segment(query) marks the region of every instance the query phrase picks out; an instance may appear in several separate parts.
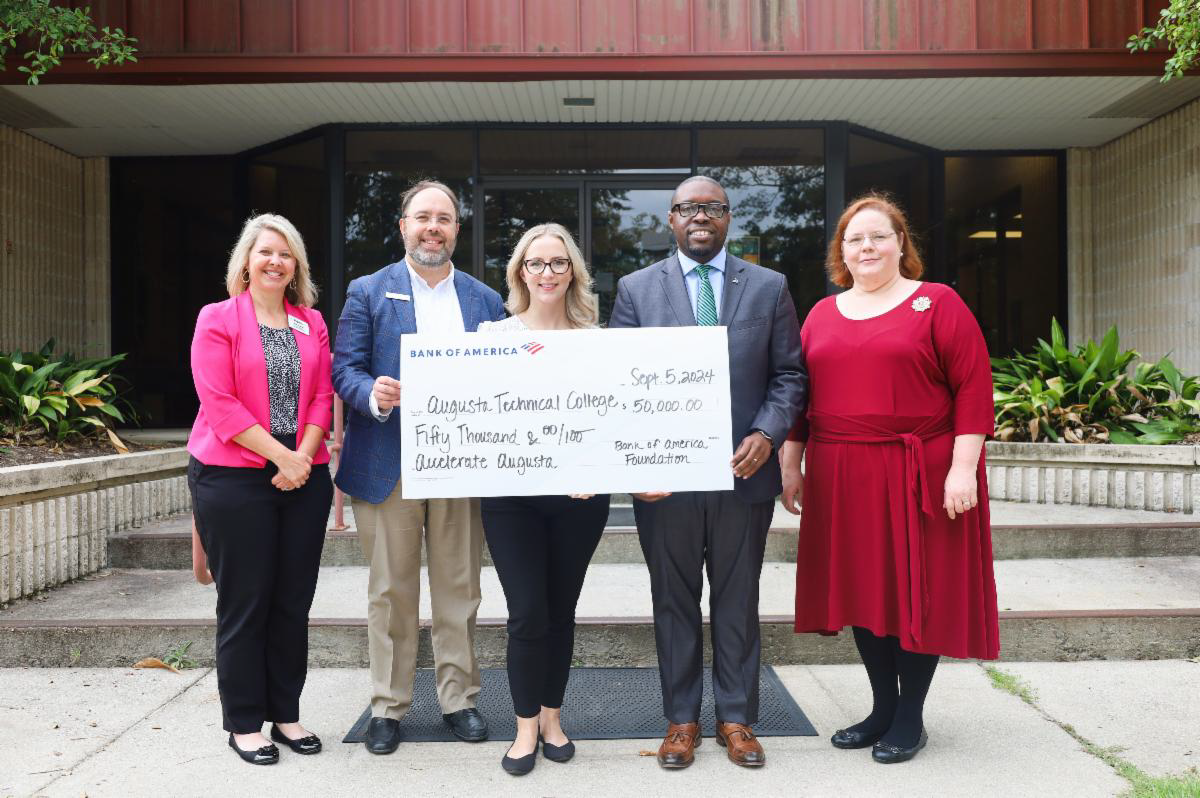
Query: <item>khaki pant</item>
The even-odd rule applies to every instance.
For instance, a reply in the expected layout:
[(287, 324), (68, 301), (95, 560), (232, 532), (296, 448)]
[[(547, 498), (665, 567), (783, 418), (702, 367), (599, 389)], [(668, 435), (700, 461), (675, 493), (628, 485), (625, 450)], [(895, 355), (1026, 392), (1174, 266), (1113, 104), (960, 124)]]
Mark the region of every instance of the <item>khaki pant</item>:
[(480, 687), (480, 672), (474, 649), (474, 632), (480, 599), (480, 571), (483, 534), (478, 499), (403, 500), (399, 482), (391, 495), (379, 505), (355, 500), (353, 510), (362, 549), (370, 564), (368, 591), (368, 639), (372, 689), (371, 716), (400, 719), (411, 705), (417, 655), (422, 538), (425, 542), (432, 613), (432, 639), (438, 697), (443, 714), (474, 707)]

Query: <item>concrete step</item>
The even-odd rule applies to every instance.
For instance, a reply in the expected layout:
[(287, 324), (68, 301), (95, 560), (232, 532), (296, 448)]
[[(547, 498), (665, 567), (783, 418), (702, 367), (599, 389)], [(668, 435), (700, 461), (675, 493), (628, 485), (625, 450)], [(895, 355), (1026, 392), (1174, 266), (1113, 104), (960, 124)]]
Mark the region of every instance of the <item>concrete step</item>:
[[(996, 566), (1001, 615), (1002, 655), (1007, 660), (1154, 659), (1200, 656), (1200, 557), (1036, 559), (999, 561)], [(186, 571), (113, 569), (0, 610), (0, 667), (55, 666), (118, 666), (161, 653), (184, 641), (193, 641), (192, 655), (202, 663), (212, 662), (215, 591), (195, 584)], [(641, 564), (597, 564), (590, 567), (578, 608), (576, 662), (594, 666), (655, 664), (655, 655), (648, 574)], [(324, 567), (312, 610), (310, 660), (313, 667), (359, 667), (366, 664), (365, 567)], [(795, 565), (773, 561), (763, 567), (760, 602), (764, 663), (773, 664), (854, 662), (857, 656), (849, 636), (795, 635), (792, 631)], [(497, 666), (504, 663), (506, 604), (493, 567), (483, 569), (478, 648), (482, 663)], [(424, 667), (433, 663), (427, 621), (423, 621), (419, 660)], [(428, 591), (423, 585), (421, 618), (430, 618)]]
[[(993, 504), (993, 542), (995, 559), (1190, 556), (1200, 556), (1200, 521), (1169, 517), (1164, 514), (1100, 508), (1067, 508), (997, 502)], [(190, 569), (190, 517), (183, 516), (156, 522), (109, 539), (109, 565), (117, 568)], [(643, 563), (643, 558), (633, 523), (632, 506), (614, 503), (609, 518), (609, 526), (594, 557), (596, 563)], [(326, 566), (366, 566), (354, 528), (352, 508), (347, 508), (345, 519), (350, 528), (328, 533), (321, 563)], [(765, 558), (769, 562), (795, 562), (798, 519), (777, 508)], [(485, 563), (490, 565), (490, 557), (485, 547)]]

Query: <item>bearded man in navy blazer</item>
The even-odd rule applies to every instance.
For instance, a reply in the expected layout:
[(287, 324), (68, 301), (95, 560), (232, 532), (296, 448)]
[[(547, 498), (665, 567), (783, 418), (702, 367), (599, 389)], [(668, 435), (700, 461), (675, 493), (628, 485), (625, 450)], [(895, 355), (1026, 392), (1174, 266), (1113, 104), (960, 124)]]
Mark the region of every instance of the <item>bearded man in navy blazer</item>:
[(473, 640), (480, 593), (482, 534), (478, 498), (404, 500), (401, 488), (401, 425), (394, 408), (401, 402), (400, 334), (475, 331), (480, 323), (505, 317), (502, 301), (495, 291), (452, 266), (451, 258), (459, 229), (459, 202), (453, 191), (441, 182), (420, 181), (403, 194), (399, 224), (405, 247), (405, 259), (351, 282), (339, 323), (333, 362), (333, 386), (350, 411), (335, 483), (351, 497), (360, 542), (369, 564), (368, 634), (372, 697), (365, 747), (374, 754), (393, 753), (400, 741), (399, 720), (410, 708), (417, 655), (421, 554), (424, 539), (433, 612), (432, 631), (438, 697), (445, 720), (458, 738), (472, 742), (487, 739), (487, 722), (475, 707), (481, 681)]
[(678, 185), (668, 217), (679, 251), (665, 260), (621, 278), (609, 327), (667, 327), (720, 324), (727, 327), (731, 399), (734, 491), (635, 494), (634, 511), (641, 544), (650, 573), (657, 649), (668, 733), (657, 754), (661, 767), (680, 768), (690, 765), (700, 738), (699, 718), (702, 692), (702, 571), (708, 572), (717, 740), (734, 763), (744, 766), (763, 766), (766, 757), (750, 726), (757, 721), (760, 653), (759, 579), (776, 498), (781, 490), (781, 475), (776, 452), (806, 403), (807, 385), (796, 312), (783, 275), (727, 254), (724, 247), (731, 219), (728, 195), (714, 179), (696, 175)]

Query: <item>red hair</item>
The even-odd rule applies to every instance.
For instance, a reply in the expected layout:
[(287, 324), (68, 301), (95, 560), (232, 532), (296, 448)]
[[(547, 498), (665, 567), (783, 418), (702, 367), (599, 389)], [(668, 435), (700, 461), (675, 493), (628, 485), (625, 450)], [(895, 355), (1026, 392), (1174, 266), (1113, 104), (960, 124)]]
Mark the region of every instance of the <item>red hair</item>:
[(864, 210), (876, 210), (887, 216), (895, 232), (900, 235), (901, 249), (899, 269), (902, 276), (912, 279), (919, 279), (924, 271), (924, 264), (912, 238), (905, 214), (890, 197), (881, 193), (868, 193), (855, 200), (848, 206), (839, 219), (834, 236), (830, 241), (826, 262), (826, 271), (831, 282), (841, 288), (849, 288), (854, 282), (842, 255), (842, 246), (846, 228), (856, 214)]

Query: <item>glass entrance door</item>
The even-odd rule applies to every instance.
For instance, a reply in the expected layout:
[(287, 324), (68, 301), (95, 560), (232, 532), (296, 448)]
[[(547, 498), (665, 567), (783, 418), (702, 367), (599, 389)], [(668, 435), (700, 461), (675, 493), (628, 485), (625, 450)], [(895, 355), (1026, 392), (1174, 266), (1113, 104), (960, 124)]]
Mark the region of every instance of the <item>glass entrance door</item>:
[(613, 181), (609, 179), (560, 179), (540, 185), (484, 180), (481, 188), (482, 214), (482, 280), (506, 297), (505, 271), (513, 249), (526, 228), (543, 222), (557, 222), (567, 228), (576, 238), (591, 269), (599, 299), (601, 324), (607, 323), (615, 296), (617, 279), (667, 256), (673, 247), (673, 239), (665, 218), (677, 177), (667, 180)]

